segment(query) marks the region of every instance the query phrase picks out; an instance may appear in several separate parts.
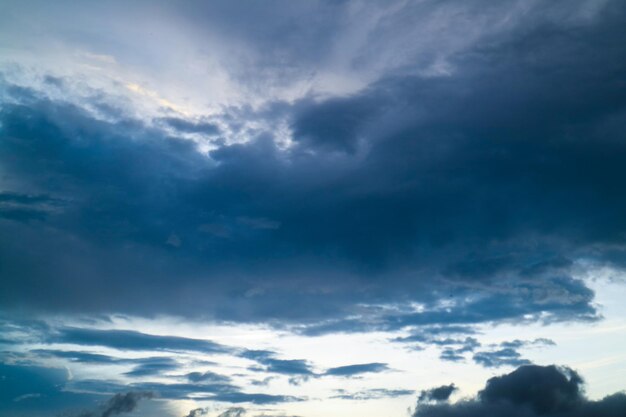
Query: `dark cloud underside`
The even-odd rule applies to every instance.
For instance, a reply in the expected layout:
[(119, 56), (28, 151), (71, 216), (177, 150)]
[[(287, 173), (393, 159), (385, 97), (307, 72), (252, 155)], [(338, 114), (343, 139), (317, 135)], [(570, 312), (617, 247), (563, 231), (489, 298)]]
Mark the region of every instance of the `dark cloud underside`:
[(425, 405), (418, 404), (413, 417), (465, 417), (489, 415), (495, 417), (533, 417), (537, 416), (556, 417), (617, 417), (626, 414), (626, 394), (617, 393), (596, 401), (588, 400), (582, 393), (582, 380), (577, 373), (566, 368), (560, 368), (553, 366), (532, 366), (521, 367), (509, 374), (491, 378), (481, 392), (473, 399), (465, 399), (453, 404), (442, 403)]
[[(306, 334), (433, 325), (462, 325), (505, 320), (593, 320), (598, 317), (591, 290), (575, 277), (579, 259), (622, 267), (626, 203), (622, 187), (626, 172), (626, 142), (622, 141), (626, 114), (625, 6), (616, 1), (608, 3), (598, 14), (573, 28), (567, 21), (517, 25), (451, 56), (452, 73), (445, 76), (420, 76), (399, 71), (385, 75), (356, 94), (332, 98), (307, 97), (291, 103), (274, 103), (248, 116), (270, 122), (287, 121), (292, 127), (294, 144), (288, 150), (278, 146), (272, 131), (253, 135), (244, 143), (217, 142), (207, 156), (198, 151), (194, 143), (174, 136), (173, 132), (217, 134), (212, 123), (171, 118), (149, 125), (127, 116), (104, 121), (78, 106), (46, 97), (41, 91), (4, 84), (0, 112), (0, 160), (3, 178), (0, 211), (0, 299), (5, 308), (25, 308), (37, 311), (122, 312), (143, 315), (165, 313), (239, 321), (284, 321), (311, 326), (300, 329)], [(307, 373), (305, 364), (267, 363), (281, 373), (300, 365), (299, 375)], [(367, 305), (393, 304), (397, 309), (384, 313)], [(424, 304), (423, 312), (411, 311), (411, 301)], [(214, 350), (220, 347), (205, 345), (192, 348)], [(452, 307), (438, 308), (442, 299)], [(361, 320), (345, 319), (359, 313)]]

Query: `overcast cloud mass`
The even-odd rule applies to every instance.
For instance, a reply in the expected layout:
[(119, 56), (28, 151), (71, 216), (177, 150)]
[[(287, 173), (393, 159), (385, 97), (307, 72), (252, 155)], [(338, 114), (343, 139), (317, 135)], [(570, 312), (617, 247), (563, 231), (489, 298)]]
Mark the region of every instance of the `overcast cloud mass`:
[[(405, 415), (409, 406), (413, 417), (464, 416), (625, 416), (624, 393), (626, 311), (623, 307), (626, 259), (626, 3), (617, 0), (286, 1), (24, 1), (0, 0), (0, 414), (11, 416), (145, 416), (300, 417)], [(583, 379), (594, 394), (584, 394)]]

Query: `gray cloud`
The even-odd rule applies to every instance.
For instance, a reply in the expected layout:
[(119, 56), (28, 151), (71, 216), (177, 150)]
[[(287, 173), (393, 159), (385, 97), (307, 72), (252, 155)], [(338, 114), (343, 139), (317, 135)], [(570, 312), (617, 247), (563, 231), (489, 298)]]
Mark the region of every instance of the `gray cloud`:
[(341, 389), (336, 390), (337, 395), (332, 396), (331, 398), (337, 398), (347, 400), (355, 400), (359, 401), (368, 400), (374, 400), (388, 398), (395, 398), (413, 395), (416, 391), (404, 389), (392, 389), (378, 388), (376, 389), (371, 389), (355, 392), (351, 392)]
[(501, 343), (491, 350), (479, 351), (474, 353), (473, 358), (474, 362), (487, 367), (516, 366), (514, 367), (532, 363), (527, 359), (523, 358), (521, 354), (518, 350), (525, 347), (538, 347), (555, 346), (554, 341), (544, 338), (540, 338), (533, 340), (522, 340), (516, 339), (512, 341), (506, 341)]
[(263, 350), (246, 350), (241, 355), (242, 357), (253, 360), (259, 363), (263, 367), (253, 367), (250, 369), (257, 371), (269, 372), (288, 375), (301, 376), (313, 376), (314, 372), (310, 364), (306, 360), (298, 359), (294, 359), (288, 360), (275, 358), (276, 354), (274, 352)]
[[(438, 75), (400, 71), (383, 72), (365, 88), (345, 96), (310, 96), (288, 102), (275, 101), (259, 109), (226, 109), (219, 122), (236, 125), (238, 117), (268, 125), (286, 122), (293, 133), (293, 145), (285, 149), (269, 129), (251, 132), (242, 143), (218, 142), (208, 156), (198, 151), (195, 144), (120, 111), (116, 117), (98, 118), (88, 109), (106, 99), (106, 92), (80, 106), (53, 98), (40, 89), (3, 82), (0, 115), (0, 150), (5, 200), (21, 205), (22, 214), (2, 218), (0, 264), (0, 300), (5, 309), (64, 312), (151, 314), (164, 313), (235, 321), (285, 323), (303, 334), (471, 325), (488, 322), (517, 321), (598, 320), (593, 293), (577, 276), (580, 259), (619, 268), (624, 265), (623, 240), (625, 200), (620, 190), (626, 150), (620, 138), (625, 104), (620, 74), (624, 74), (624, 6), (611, 0), (585, 17), (583, 1), (572, 7), (539, 5), (497, 32), (476, 37), (460, 49), (451, 48), (444, 61), (454, 70)], [(322, 4), (328, 20), (299, 37), (297, 29), (279, 50), (307, 61), (300, 53), (322, 53), (327, 48), (301, 48), (321, 32), (329, 43), (345, 6)], [(34, 213), (24, 196), (42, 196), (64, 204), (42, 215)], [(222, 6), (239, 33), (250, 16), (240, 9)], [(309, 6), (295, 7), (269, 19), (284, 22), (293, 15), (305, 16)], [(270, 25), (259, 28), (258, 45), (278, 40)], [(429, 2), (426, 9), (401, 10), (391, 20), (438, 9)], [(193, 4), (186, 12), (198, 17), (211, 15), (204, 6)], [(458, 6), (470, 22), (478, 18), (477, 9)], [(199, 120), (168, 120), (184, 130)], [(488, 10), (499, 17), (511, 5)], [(306, 364), (273, 364), (295, 367), (306, 374)], [(417, 302), (425, 308), (416, 312), (410, 307)], [(380, 21), (382, 33), (392, 30)]]
[(473, 361), (486, 367), (498, 367), (507, 365), (510, 366), (519, 366), (521, 365), (530, 364), (530, 361), (521, 357), (521, 354), (512, 348), (498, 349), (500, 350), (476, 352), (473, 356)]
[(205, 415), (209, 412), (209, 409), (207, 408), (197, 408), (189, 411), (189, 413), (185, 416), (183, 417), (199, 417)]
[(326, 371), (324, 375), (333, 376), (343, 376), (347, 377), (369, 373), (376, 373), (383, 372), (389, 370), (389, 368), (386, 363), (367, 363), (365, 364), (359, 364), (349, 365), (331, 368)]
[(167, 126), (176, 130), (181, 133), (197, 133), (215, 136), (220, 133), (219, 127), (216, 125), (211, 123), (199, 121), (200, 122), (194, 122), (179, 118), (168, 117), (158, 120), (162, 123)]
[(65, 343), (89, 346), (105, 346), (121, 350), (140, 351), (188, 351), (204, 353), (233, 353), (233, 349), (208, 340), (169, 336), (154, 335), (128, 330), (105, 330), (71, 327), (64, 327), (48, 335), (45, 340), (49, 343)]
[(194, 383), (203, 382), (211, 382), (228, 383), (230, 382), (230, 378), (226, 376), (215, 373), (210, 371), (204, 372), (192, 372), (187, 374), (186, 376), (189, 381)]
[(135, 377), (141, 377), (157, 375), (161, 375), (169, 371), (177, 370), (180, 366), (180, 363), (173, 359), (168, 357), (154, 357), (137, 360), (138, 364), (130, 371), (124, 373), (125, 375)]
[(418, 398), (418, 402), (427, 402), (432, 401), (437, 402), (444, 401), (448, 401), (453, 392), (457, 391), (459, 389), (453, 384), (445, 385), (421, 391)]
[(551, 366), (528, 365), (519, 368), (509, 374), (491, 378), (475, 398), (462, 400), (452, 404), (445, 403), (435, 404), (418, 404), (413, 416), (418, 417), (465, 417), (490, 415), (496, 417), (504, 416), (523, 417), (545, 416), (549, 417), (566, 416), (581, 417), (585, 416), (608, 417), (623, 415), (626, 410), (626, 395), (619, 393), (608, 396), (601, 400), (593, 401), (585, 398), (582, 391), (582, 380), (578, 374), (570, 369)]
[(246, 410), (240, 407), (233, 407), (221, 413), (218, 417), (241, 417), (245, 415), (246, 414)]

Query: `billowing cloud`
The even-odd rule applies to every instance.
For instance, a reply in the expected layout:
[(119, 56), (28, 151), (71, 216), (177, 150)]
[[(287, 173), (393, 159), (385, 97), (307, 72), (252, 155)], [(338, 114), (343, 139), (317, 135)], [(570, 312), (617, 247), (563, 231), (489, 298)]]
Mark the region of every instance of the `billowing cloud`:
[(567, 368), (560, 368), (553, 365), (545, 366), (528, 365), (520, 367), (511, 373), (489, 379), (483, 390), (473, 399), (464, 399), (452, 404), (445, 403), (429, 404), (418, 404), (413, 417), (465, 417), (487, 415), (498, 417), (511, 416), (515, 417), (554, 416), (586, 416), (609, 417), (623, 415), (626, 411), (626, 394), (617, 393), (597, 401), (589, 400), (583, 395), (582, 380), (576, 372)]

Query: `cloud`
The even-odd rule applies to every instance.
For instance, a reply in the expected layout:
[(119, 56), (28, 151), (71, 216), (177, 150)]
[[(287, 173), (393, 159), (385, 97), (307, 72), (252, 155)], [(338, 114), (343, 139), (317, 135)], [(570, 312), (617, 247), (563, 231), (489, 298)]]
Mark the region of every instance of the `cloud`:
[(433, 402), (448, 401), (453, 392), (457, 391), (459, 389), (453, 384), (448, 385), (444, 385), (426, 390), (421, 391), (418, 398), (418, 402)]
[(135, 358), (132, 359), (115, 357), (106, 355), (79, 351), (70, 351), (43, 349), (34, 349), (29, 352), (41, 357), (52, 357), (66, 359), (72, 362), (85, 364), (108, 365), (118, 364), (133, 365), (133, 369), (123, 374), (127, 376), (137, 377), (157, 375), (177, 369), (182, 365), (171, 357), (157, 357)]
[(443, 360), (453, 362), (464, 361), (466, 353), (472, 352), (482, 345), (475, 337), (458, 338), (457, 336), (464, 334), (475, 334), (475, 331), (466, 326), (447, 326), (445, 327), (436, 327), (432, 328), (428, 327), (420, 328), (418, 332), (409, 336), (397, 337), (391, 340), (394, 342), (406, 344), (410, 344), (411, 349), (421, 350), (427, 345), (437, 347), (441, 349), (439, 358)]
[(233, 407), (221, 413), (218, 417), (241, 417), (245, 415), (246, 414), (246, 410), (240, 407)]
[[(14, 196), (44, 196), (64, 204), (41, 215), (27, 212), (0, 221), (1, 269), (0, 302), (7, 309), (69, 313), (169, 314), (241, 322), (272, 322), (308, 334), (472, 325), (508, 321), (591, 321), (599, 319), (593, 292), (577, 276), (588, 265), (622, 268), (626, 202), (620, 187), (625, 174), (626, 147), (620, 138), (626, 104), (618, 75), (624, 73), (624, 5), (610, 0), (590, 15), (581, 2), (571, 7), (535, 5), (525, 15), (509, 14), (512, 5), (449, 6), (461, 10), (466, 22), (508, 16), (506, 25), (466, 39), (467, 33), (453, 35), (444, 58), (435, 56), (439, 47), (421, 49), (403, 66), (379, 73), (364, 86), (348, 94), (310, 95), (243, 108), (225, 107), (215, 122), (230, 132), (240, 125), (238, 140), (217, 142), (208, 154), (164, 124), (173, 124), (189, 131), (208, 120), (160, 115), (154, 123), (121, 108), (121, 103), (94, 87), (92, 96), (59, 95), (35, 82), (23, 86), (3, 80), (0, 113), (0, 163), (3, 168), (3, 193)], [(291, 21), (292, 15), (329, 18), (300, 36), (283, 40), (265, 57), (292, 56), (310, 64), (326, 51), (346, 6), (323, 4), (321, 16), (300, 5), (267, 18), (273, 23)], [(383, 34), (372, 62), (380, 62), (387, 43), (404, 46), (391, 28), (411, 29), (407, 17), (437, 16), (438, 5), (403, 6), (374, 26)], [(278, 42), (270, 24), (253, 37), (234, 30), (256, 46)], [(238, 8), (220, 25), (246, 27), (251, 16)], [(273, 363), (274, 368), (306, 374), (306, 363)], [(102, 117), (93, 109), (104, 102), (119, 110)], [(202, 4), (191, 5), (199, 16), (213, 16)], [(286, 126), (289, 147), (274, 126)], [(19, 203), (24, 211), (34, 204)]]
[(205, 122), (193, 122), (185, 119), (169, 117), (158, 120), (165, 125), (176, 130), (181, 133), (198, 133), (210, 135), (217, 135), (221, 132), (218, 126), (214, 124)]
[(367, 373), (376, 373), (383, 372), (389, 370), (389, 368), (386, 363), (368, 363), (364, 364), (359, 364), (349, 365), (331, 368), (326, 371), (323, 375), (332, 376), (343, 376), (348, 377), (362, 374)]
[(80, 351), (68, 351), (48, 349), (37, 349), (30, 351), (33, 353), (45, 357), (53, 357), (67, 359), (72, 362), (98, 364), (112, 364), (124, 362), (124, 359), (117, 358), (107, 355), (93, 353)]
[(275, 352), (264, 350), (246, 350), (241, 355), (242, 357), (253, 360), (262, 365), (262, 367), (253, 366), (249, 369), (256, 371), (269, 372), (280, 374), (291, 375), (290, 384), (297, 385), (306, 381), (311, 377), (336, 376), (348, 377), (368, 373), (377, 373), (390, 370), (386, 363), (374, 363), (356, 364), (330, 368), (322, 373), (316, 373), (309, 362), (301, 359), (291, 360), (275, 359)]
[(134, 411), (142, 399), (151, 399), (154, 395), (149, 392), (128, 392), (124, 393), (120, 393), (116, 394), (103, 405), (101, 410), (83, 413), (79, 417), (109, 417)]
[(213, 382), (226, 383), (230, 382), (230, 378), (226, 376), (215, 373), (210, 371), (204, 372), (192, 372), (187, 374), (186, 376), (189, 381), (194, 383), (203, 382)]
[(310, 364), (306, 360), (298, 359), (293, 360), (276, 359), (274, 352), (263, 350), (247, 350), (241, 354), (242, 357), (253, 360), (264, 366), (260, 367), (262, 368), (254, 367), (251, 369), (266, 372), (271, 372), (280, 374), (302, 376), (313, 376), (314, 374)]
[(169, 357), (154, 357), (150, 358), (146, 358), (137, 360), (138, 364), (130, 371), (124, 373), (125, 375), (135, 377), (140, 377), (157, 375), (161, 375), (166, 372), (176, 370), (181, 366), (179, 362)]
[(473, 361), (486, 367), (498, 367), (507, 365), (510, 366), (518, 366), (528, 364), (530, 364), (530, 361), (521, 357), (521, 354), (512, 348), (498, 349), (500, 350), (477, 352), (473, 357)]
[(209, 411), (209, 409), (207, 408), (197, 408), (189, 411), (189, 413), (185, 416), (183, 417), (200, 417), (207, 414)]
[(517, 350), (524, 347), (536, 347), (555, 346), (554, 341), (544, 338), (537, 338), (539, 339), (525, 341), (517, 339), (512, 341), (506, 341), (499, 344), (498, 348), (488, 351), (482, 351), (476, 352), (473, 356), (473, 361), (486, 367), (518, 366), (532, 363), (523, 357)]
[(188, 351), (213, 354), (232, 353), (230, 348), (208, 340), (187, 338), (182, 337), (153, 335), (129, 330), (105, 330), (70, 327), (63, 327), (53, 334), (49, 335), (46, 341), (50, 343), (66, 343), (87, 346), (104, 346), (121, 350), (140, 351)]
[(213, 401), (237, 404), (243, 403), (260, 404), (274, 404), (305, 401), (304, 397), (287, 395), (246, 392), (239, 386), (221, 381), (201, 381), (189, 383), (155, 382), (148, 381), (144, 382), (136, 382), (123, 384), (119, 382), (93, 379), (74, 380), (66, 387), (74, 391), (83, 392), (113, 393), (130, 389), (134, 391), (151, 392), (160, 398), (181, 400), (186, 399)]
[(215, 398), (222, 394), (236, 396), (240, 394), (240, 388), (232, 384), (218, 383), (185, 383), (155, 382), (149, 381), (124, 384), (113, 381), (83, 379), (74, 381), (70, 384), (70, 388), (77, 391), (83, 391), (105, 393), (113, 393), (130, 388), (136, 391), (146, 391), (153, 392), (161, 398), (172, 399), (188, 399), (198, 395), (204, 395), (206, 399)]
[(43, 221), (47, 218), (49, 214), (62, 207), (63, 202), (54, 198), (44, 195), (31, 195), (12, 192), (0, 192), (0, 218), (22, 222), (27, 222), (37, 220)]
[(338, 393), (330, 398), (337, 398), (347, 400), (355, 400), (359, 401), (401, 397), (413, 395), (416, 391), (403, 389), (390, 389), (379, 388), (375, 389), (371, 389), (355, 392), (349, 392), (343, 389), (334, 390)]
[(489, 379), (485, 387), (475, 398), (462, 400), (452, 404), (419, 404), (413, 415), (417, 417), (466, 417), (486, 415), (495, 416), (527, 417), (542, 416), (551, 417), (564, 416), (581, 417), (586, 416), (609, 417), (621, 415), (626, 411), (626, 395), (619, 393), (608, 396), (601, 400), (593, 401), (584, 397), (582, 389), (582, 380), (576, 372), (568, 368), (561, 368), (553, 365), (549, 366), (526, 365), (520, 367), (511, 373)]
[(278, 395), (255, 393), (231, 392), (222, 393), (206, 398), (211, 400), (234, 403), (249, 403), (261, 405), (264, 404), (274, 404), (305, 401), (305, 398), (301, 397), (282, 395)]
[[(441, 360), (468, 361), (490, 368), (528, 364), (524, 350), (537, 345), (522, 340), (484, 346), (474, 332), (490, 324), (568, 321), (592, 322), (602, 317), (593, 291), (581, 277), (599, 267), (622, 271), (626, 265), (625, 125), (626, 7), (622, 1), (560, 0), (522, 3), (518, 0), (349, 2), (321, 1), (239, 5), (229, 1), (175, 3), (138, 1), (132, 5), (34, 1), (6, 3), (0, 16), (0, 49), (13, 54), (0, 62), (0, 306), (8, 315), (73, 318), (115, 314), (155, 318), (171, 315), (202, 321), (263, 324), (302, 335), (381, 331), (404, 335), (394, 341), (410, 348), (437, 347)], [(182, 370), (174, 359), (153, 357), (160, 354), (229, 355), (253, 361), (248, 369), (260, 379), (270, 375), (294, 384), (325, 375), (354, 376), (387, 370), (385, 363), (351, 364), (320, 371), (306, 358), (285, 358), (274, 352), (233, 348), (208, 340), (114, 330), (65, 327), (28, 331), (32, 323), (3, 335), (3, 344), (17, 350), (26, 340), (51, 348), (15, 357), (62, 360), (70, 366), (125, 365), (121, 380), (67, 380), (57, 369), (9, 366), (2, 369), (16, 382), (6, 390), (6, 413), (97, 399), (95, 393), (156, 392), (164, 398), (266, 404), (305, 400), (287, 393), (249, 392), (224, 375)], [(535, 401), (506, 394), (495, 400), (482, 396), (454, 404), (420, 403), (419, 413), (483, 412), (487, 416), (520, 404), (524, 414), (538, 413)], [(151, 355), (135, 361), (79, 350), (88, 346)], [(355, 399), (402, 395), (402, 389), (340, 392)], [(586, 412), (619, 403), (620, 395), (593, 403), (577, 394)], [(72, 351), (55, 351), (56, 344), (70, 344)]]

